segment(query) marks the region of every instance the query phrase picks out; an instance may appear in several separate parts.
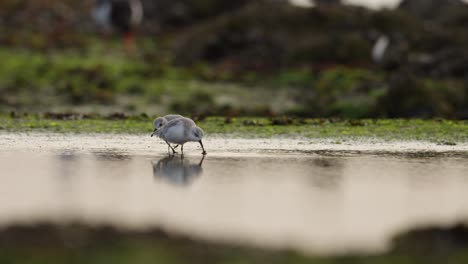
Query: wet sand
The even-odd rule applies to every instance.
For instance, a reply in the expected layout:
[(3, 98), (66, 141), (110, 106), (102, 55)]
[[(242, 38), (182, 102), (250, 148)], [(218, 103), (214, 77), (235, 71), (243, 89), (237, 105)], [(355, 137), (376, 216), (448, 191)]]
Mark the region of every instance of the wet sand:
[(468, 145), (447, 146), (421, 142), (380, 142), (376, 140), (351, 141), (334, 144), (334, 140), (320, 140), (279, 138), (269, 139), (252, 139), (209, 137), (204, 141), (208, 154), (204, 159), (196, 143), (186, 145), (186, 158), (168, 156), (165, 144), (147, 135), (100, 135), (34, 134), (0, 134), (0, 165), (2, 169), (0, 191), (0, 224), (5, 225), (21, 222), (55, 221), (59, 222), (109, 223), (123, 228), (140, 229), (155, 227), (201, 239), (275, 248), (290, 248), (310, 253), (328, 254), (350, 252), (373, 252), (386, 250), (393, 235), (407, 229), (431, 224), (448, 225), (468, 218), (468, 175)]
[[(377, 139), (351, 139), (346, 141), (334, 139), (314, 139), (281, 137), (265, 139), (261, 138), (257, 139), (235, 138), (222, 136), (210, 136), (203, 140), (210, 156), (241, 156), (245, 157), (262, 155), (326, 153), (330, 155), (352, 153), (383, 154), (426, 153), (454, 155), (468, 155), (468, 143), (460, 143), (454, 146), (437, 144), (432, 142), (416, 141), (384, 141)], [(50, 152), (67, 150), (84, 152), (106, 150), (112, 150), (133, 155), (161, 155), (167, 153), (167, 145), (160, 140), (146, 135), (98, 134), (68, 134), (36, 133), (2, 133), (0, 137), (0, 146), (3, 151)], [(185, 154), (198, 155), (201, 150), (197, 143), (189, 143), (184, 146)]]

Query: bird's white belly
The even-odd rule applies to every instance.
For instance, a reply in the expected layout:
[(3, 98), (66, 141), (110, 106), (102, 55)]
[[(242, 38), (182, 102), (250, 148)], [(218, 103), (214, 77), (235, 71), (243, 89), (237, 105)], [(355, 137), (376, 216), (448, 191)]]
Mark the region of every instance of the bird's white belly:
[(184, 126), (176, 126), (167, 130), (167, 132), (164, 137), (168, 142), (178, 144), (183, 144), (189, 141), (184, 132)]

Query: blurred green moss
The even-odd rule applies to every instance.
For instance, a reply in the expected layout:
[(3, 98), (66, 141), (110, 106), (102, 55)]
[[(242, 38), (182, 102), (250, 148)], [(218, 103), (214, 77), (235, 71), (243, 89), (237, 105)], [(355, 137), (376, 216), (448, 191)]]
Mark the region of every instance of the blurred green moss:
[(433, 79), (404, 73), (390, 74), (384, 71), (359, 67), (333, 66), (317, 69), (307, 67), (289, 68), (272, 72), (251, 71), (235, 72), (228, 68), (200, 63), (191, 67), (176, 66), (168, 62), (154, 63), (154, 58), (138, 58), (114, 51), (107, 54), (103, 47), (83, 53), (72, 51), (41, 53), (24, 50), (0, 48), (0, 110), (48, 111), (53, 110), (99, 109), (104, 107), (113, 111), (128, 111), (132, 114), (151, 111), (165, 112), (174, 111), (186, 114), (219, 115), (256, 115), (285, 114), (307, 117), (334, 117), (353, 118), (388, 117), (433, 117), (464, 118), (468, 112), (468, 83), (460, 79), (448, 78)]
[[(254, 118), (250, 117), (208, 117), (201, 115), (194, 115), (198, 125), (204, 129), (207, 134), (212, 135), (238, 136), (247, 138), (258, 137), (274, 137), (281, 136), (315, 138), (333, 138), (339, 140), (374, 139), (387, 141), (398, 140), (417, 140), (428, 141), (440, 144), (444, 142), (455, 143), (461, 143), (468, 142), (468, 122), (464, 121), (437, 119), (424, 120), (416, 119), (409, 120), (403, 119), (310, 119), (287, 117), (275, 117), (271, 118), (259, 117)], [(10, 132), (39, 132), (78, 133), (122, 133), (139, 134), (152, 133), (152, 122), (155, 117), (144, 114), (129, 116), (120, 113), (107, 116), (95, 115), (87, 115), (67, 113), (60, 114), (46, 113), (42, 115), (26, 114), (18, 114), (13, 112), (9, 115), (0, 114), (1, 131)]]

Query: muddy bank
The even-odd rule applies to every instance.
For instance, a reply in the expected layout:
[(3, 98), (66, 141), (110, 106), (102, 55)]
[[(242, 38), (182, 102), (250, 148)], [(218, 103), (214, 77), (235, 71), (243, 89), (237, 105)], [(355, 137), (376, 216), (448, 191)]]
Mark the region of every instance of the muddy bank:
[(154, 229), (143, 231), (125, 231), (108, 225), (90, 226), (85, 224), (73, 223), (65, 225), (59, 225), (47, 223), (40, 223), (35, 225), (18, 225), (0, 230), (0, 260), (12, 260), (22, 263), (38, 263), (34, 258), (39, 258), (47, 263), (103, 263), (98, 260), (105, 255), (104, 260), (118, 259), (118, 263), (148, 263), (139, 261), (143, 260), (154, 263), (231, 263), (237, 259), (247, 260), (253, 263), (271, 263), (271, 261), (291, 262), (303, 261), (308, 258), (289, 251), (275, 251), (243, 246), (238, 246), (222, 243), (214, 243), (192, 239), (186, 236), (181, 236), (158, 229)]
[(0, 262), (5, 263), (20, 263), (24, 264), (37, 263), (100, 263), (114, 259), (123, 264), (128, 263), (134, 263), (161, 262), (169, 264), (178, 263), (230, 263), (234, 262), (253, 263), (392, 263), (461, 263), (468, 255), (468, 228), (461, 224), (448, 227), (431, 227), (403, 232), (395, 237), (391, 250), (386, 253), (374, 255), (349, 254), (323, 257), (304, 255), (288, 250), (271, 250), (242, 246), (235, 246), (223, 243), (213, 243), (196, 240), (189, 237), (174, 235), (158, 229), (147, 230), (143, 232), (117, 230), (113, 227), (104, 225), (92, 226), (76, 223), (65, 225), (57, 225), (46, 223), (42, 223), (34, 225), (18, 225), (0, 230)]

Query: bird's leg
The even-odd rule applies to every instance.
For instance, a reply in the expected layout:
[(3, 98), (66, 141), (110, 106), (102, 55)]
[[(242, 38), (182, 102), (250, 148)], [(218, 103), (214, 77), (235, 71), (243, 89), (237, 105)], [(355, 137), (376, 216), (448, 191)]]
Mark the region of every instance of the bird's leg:
[(177, 153), (171, 145), (166, 141), (165, 141), (170, 149), (173, 151), (173, 154)]
[(203, 151), (202, 154), (204, 155), (208, 154), (207, 153), (204, 148), (202, 141), (201, 139), (199, 142), (201, 146)]
[(205, 158), (205, 155), (203, 155), (202, 158), (199, 163), (198, 166), (201, 167), (203, 162)]
[(181, 144), (181, 153), (183, 156), (183, 144)]
[[(178, 144), (173, 147), (174, 150), (178, 148), (180, 146)], [(168, 153), (169, 151), (169, 146), (168, 148)]]

